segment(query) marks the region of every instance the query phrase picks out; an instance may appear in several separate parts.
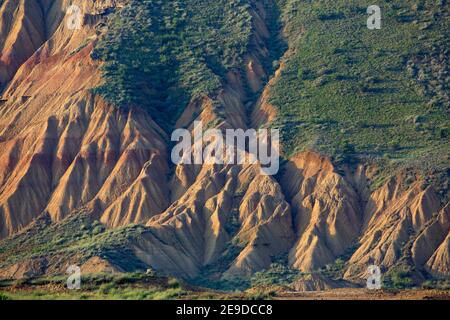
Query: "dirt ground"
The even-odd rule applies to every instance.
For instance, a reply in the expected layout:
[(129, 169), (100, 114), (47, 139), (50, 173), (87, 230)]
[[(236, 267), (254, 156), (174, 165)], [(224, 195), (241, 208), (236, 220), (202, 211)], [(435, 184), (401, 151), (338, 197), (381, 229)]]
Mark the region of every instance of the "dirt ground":
[(379, 290), (357, 289), (347, 289), (338, 289), (316, 292), (285, 292), (278, 294), (275, 299), (280, 300), (450, 300), (450, 291), (440, 290)]

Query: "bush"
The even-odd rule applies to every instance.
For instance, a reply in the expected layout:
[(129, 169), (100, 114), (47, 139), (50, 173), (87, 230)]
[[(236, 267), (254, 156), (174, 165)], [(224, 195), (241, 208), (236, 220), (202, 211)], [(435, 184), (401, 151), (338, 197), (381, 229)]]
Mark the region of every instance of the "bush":
[(103, 226), (99, 225), (97, 225), (97, 227), (96, 225), (92, 231), (93, 234), (96, 235), (103, 233), (104, 229), (105, 230)]
[(265, 300), (269, 300), (273, 298), (275, 294), (275, 292), (269, 292), (257, 291), (257, 292), (249, 294), (245, 297), (249, 300), (260, 301)]
[(279, 285), (286, 285), (292, 282), (298, 274), (298, 271), (290, 269), (284, 265), (279, 263), (273, 263), (269, 269), (255, 273), (255, 275), (251, 278), (251, 282), (252, 286), (258, 286)]
[(0, 292), (0, 301), (11, 300), (11, 298), (5, 294)]
[(180, 283), (179, 283), (178, 279), (174, 278), (170, 278), (168, 281), (168, 286), (171, 288), (178, 288), (180, 287)]
[(386, 287), (397, 289), (406, 289), (414, 287), (415, 283), (412, 277), (412, 269), (408, 266), (399, 266), (401, 267), (396, 267), (390, 270), (389, 271), (385, 279), (385, 283)]
[(428, 280), (423, 283), (422, 286), (423, 289), (431, 289), (446, 290), (450, 290), (450, 279), (434, 279), (432, 280)]

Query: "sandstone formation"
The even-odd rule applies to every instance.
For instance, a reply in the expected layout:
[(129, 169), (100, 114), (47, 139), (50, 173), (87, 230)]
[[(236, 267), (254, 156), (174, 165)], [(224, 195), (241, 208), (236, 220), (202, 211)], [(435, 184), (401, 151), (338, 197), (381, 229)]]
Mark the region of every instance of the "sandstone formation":
[[(195, 278), (207, 266), (218, 263), (225, 254), (231, 259), (218, 277), (224, 279), (246, 276), (269, 267), (276, 256), (287, 255), (291, 268), (307, 272), (319, 269), (349, 253), (344, 278), (351, 280), (363, 279), (369, 263), (389, 269), (405, 258), (420, 270), (441, 277), (450, 277), (450, 205), (443, 206), (435, 190), (418, 177), (409, 185), (405, 184), (406, 172), (400, 172), (375, 191), (368, 189), (373, 167), (360, 165), (357, 169), (338, 169), (331, 160), (312, 152), (301, 152), (288, 159), (279, 177), (263, 176), (258, 165), (171, 165), (169, 136), (149, 114), (137, 108), (126, 111), (117, 110), (90, 90), (101, 83), (100, 63), (91, 59), (90, 54), (102, 31), (87, 16), (81, 30), (70, 30), (65, 23), (64, 11), (70, 3), (78, 4), (87, 15), (97, 16), (108, 8), (117, 9), (124, 1), (5, 0), (0, 10), (0, 84), (5, 102), (0, 105), (0, 240), (21, 233), (39, 216), (47, 214), (56, 224), (83, 208), (109, 229), (135, 224), (147, 225), (148, 231), (130, 247), (139, 259), (152, 269), (186, 278)], [(261, 62), (268, 54), (266, 44), (270, 35), (265, 24), (266, 14), (261, 4), (252, 9), (254, 20), (254, 52), (246, 57), (244, 74), (229, 72), (221, 92), (215, 97), (193, 97), (176, 123), (176, 127), (191, 129), (195, 119), (220, 129), (269, 126), (276, 117), (276, 109), (268, 101), (271, 87), (277, 79), (277, 74), (266, 84), (268, 73)], [(64, 270), (70, 258), (57, 263), (43, 259), (18, 262), (0, 270), (1, 278), (19, 278)], [(121, 272), (121, 268), (101, 257), (93, 257), (83, 265), (85, 272)], [(297, 287), (302, 290), (334, 288), (336, 283), (313, 277), (298, 282)], [(250, 115), (244, 103), (247, 99), (245, 85), (255, 93), (262, 92)], [(215, 106), (215, 102), (221, 106), (221, 113)]]

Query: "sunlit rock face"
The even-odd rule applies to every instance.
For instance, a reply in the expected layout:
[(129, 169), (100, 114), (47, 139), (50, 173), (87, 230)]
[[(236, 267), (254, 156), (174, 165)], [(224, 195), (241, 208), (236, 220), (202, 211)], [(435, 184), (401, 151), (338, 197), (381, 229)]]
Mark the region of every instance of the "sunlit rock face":
[[(204, 267), (216, 263), (231, 247), (236, 251), (229, 263), (216, 278), (225, 279), (251, 275), (270, 266), (276, 256), (286, 256), (289, 267), (307, 272), (327, 266), (356, 246), (349, 258), (344, 277), (350, 280), (363, 278), (368, 264), (372, 263), (388, 268), (397, 264), (407, 252), (411, 264), (437, 276), (450, 277), (450, 205), (443, 206), (435, 190), (418, 178), (406, 188), (402, 184), (404, 173), (400, 172), (377, 190), (368, 189), (373, 167), (361, 165), (355, 170), (338, 170), (331, 160), (313, 152), (300, 152), (288, 158), (278, 176), (263, 176), (258, 165), (174, 165), (170, 159), (170, 134), (148, 113), (137, 107), (126, 111), (117, 109), (90, 90), (102, 83), (101, 62), (92, 60), (91, 53), (104, 29), (102, 23), (110, 9), (119, 9), (127, 1), (5, 0), (0, 10), (0, 86), (4, 89), (0, 106), (0, 240), (21, 233), (39, 217), (46, 214), (54, 225), (83, 209), (110, 229), (137, 224), (145, 225), (149, 231), (129, 247), (143, 263), (157, 270), (187, 278), (197, 277)], [(173, 127), (193, 129), (191, 124), (196, 120), (220, 129), (270, 126), (277, 116), (276, 108), (269, 103), (270, 89), (283, 69), (284, 65), (271, 77), (261, 61), (268, 55), (267, 41), (270, 36), (264, 7), (257, 1), (251, 12), (253, 19), (253, 50), (244, 58), (243, 73), (229, 71), (226, 75), (222, 90), (215, 96), (192, 97)], [(62, 271), (50, 266), (48, 261), (26, 261), (1, 269), (0, 276), (11, 277)], [(77, 4), (84, 13), (81, 30), (68, 29), (65, 11), (69, 4)], [(121, 268), (102, 258), (92, 257), (85, 266), (86, 270), (109, 270), (120, 272)], [(335, 285), (315, 277), (298, 283), (299, 288), (314, 285), (324, 289)], [(246, 104), (249, 92), (258, 95), (250, 113)], [(215, 108), (215, 102), (220, 102), (222, 110)]]

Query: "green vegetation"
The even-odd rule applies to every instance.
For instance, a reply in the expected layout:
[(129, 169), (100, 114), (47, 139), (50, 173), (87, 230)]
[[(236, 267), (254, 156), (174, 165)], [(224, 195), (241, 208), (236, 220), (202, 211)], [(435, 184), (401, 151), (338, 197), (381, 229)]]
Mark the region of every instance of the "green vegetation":
[(318, 269), (318, 273), (319, 273), (327, 278), (335, 280), (339, 280), (343, 279), (344, 274), (348, 265), (347, 263), (359, 247), (359, 243), (356, 242), (350, 247), (339, 257), (332, 263), (328, 264), (319, 270)]
[[(447, 60), (448, 52), (447, 26), (445, 22), (449, 14), (448, 8), (431, 0), (381, 1), (382, 30), (368, 30), (367, 23), (369, 2), (334, 0), (315, 2), (300, 0), (276, 0), (276, 7), (267, 0), (263, 0), (272, 37), (266, 45), (270, 52), (263, 63), (269, 72), (279, 66), (279, 58), (287, 47), (279, 39), (280, 23), (284, 24), (286, 41), (291, 45), (280, 77), (271, 91), (270, 102), (279, 109), (276, 125), (282, 129), (282, 138), (286, 156), (308, 148), (333, 157), (336, 163), (376, 162), (381, 170), (372, 184), (379, 185), (400, 167), (421, 169), (429, 176), (433, 176), (440, 191), (445, 195), (449, 187), (449, 181), (439, 177), (448, 173), (450, 122)], [(251, 9), (256, 7), (254, 0), (194, 0), (180, 1), (132, 0), (128, 5), (109, 19), (107, 33), (100, 38), (92, 56), (103, 61), (104, 84), (94, 90), (119, 108), (143, 107), (165, 128), (169, 128), (191, 99), (203, 95), (215, 95), (222, 88), (225, 73), (230, 70), (241, 72), (245, 55), (254, 51)], [(218, 101), (214, 108), (221, 108)]]
[(319, 270), (318, 272), (328, 278), (333, 279), (342, 279), (345, 271), (346, 265), (347, 267), (346, 261), (348, 261), (350, 257), (344, 260), (342, 257), (337, 259), (332, 263), (327, 265)]
[(286, 264), (276, 263), (272, 263), (269, 269), (265, 270), (255, 273), (251, 279), (251, 283), (253, 287), (265, 286), (278, 285), (287, 285), (293, 282), (298, 275), (300, 274), (298, 270), (294, 270), (287, 268)]
[(0, 280), (0, 300), (160, 300), (183, 299), (190, 300), (203, 299), (214, 299), (218, 300), (229, 299), (260, 300), (265, 299), (269, 299), (275, 294), (271, 292), (222, 293), (200, 288), (193, 288), (176, 279), (145, 274), (146, 273), (127, 273), (123, 274), (98, 274), (82, 275), (81, 286), (80, 290), (68, 290), (66, 287), (66, 277), (62, 276), (49, 276), (36, 278), (17, 280)]
[[(102, 300), (106, 299), (111, 300), (160, 300), (179, 299), (192, 293), (182, 288), (180, 285), (174, 286), (173, 280), (165, 278), (159, 278), (138, 273), (130, 274), (105, 274), (83, 275), (81, 282), (81, 290), (69, 290), (65, 288), (66, 277), (61, 276), (19, 280), (13, 281), (4, 281), (0, 282), (0, 286), (4, 288), (13, 287), (16, 289), (6, 294), (0, 294), (0, 299), (7, 299), (20, 300), (24, 299), (41, 300), (65, 300), (69, 299), (86, 300)], [(33, 290), (25, 290), (28, 288), (33, 288)]]
[[(10, 297), (9, 296), (5, 294), (0, 292), (0, 301), (10, 300)], [(1, 6), (1, 1), (0, 4)]]
[(434, 279), (432, 280), (428, 280), (423, 283), (422, 286), (423, 289), (431, 289), (446, 290), (450, 290), (450, 279)]
[(257, 292), (247, 294), (246, 299), (249, 300), (261, 301), (264, 300), (269, 300), (273, 299), (274, 296), (276, 296), (276, 292), (274, 291), (268, 291), (270, 292), (262, 291), (255, 291)]
[(448, 137), (450, 125), (448, 78), (447, 62), (448, 54), (448, 24), (449, 8), (433, 0), (381, 1), (377, 3), (382, 9), (382, 30), (369, 30), (366, 25), (368, 16), (366, 11), (371, 2), (333, 0), (315, 1), (293, 0), (279, 1), (283, 8), (283, 21), (286, 26), (286, 37), (292, 49), (279, 79), (272, 90), (270, 102), (279, 109), (277, 125), (282, 129), (282, 137), (287, 155), (306, 149), (312, 149), (335, 158), (337, 162), (352, 163), (355, 159), (381, 162), (383, 173), (395, 166), (410, 166), (447, 173), (450, 144)]
[(415, 282), (413, 279), (413, 272), (412, 268), (406, 265), (400, 265), (402, 266), (397, 266), (390, 269), (384, 277), (383, 282), (383, 287), (397, 289), (409, 289), (415, 287)]
[[(438, 2), (429, 0), (382, 0), (378, 2), (382, 10), (382, 30), (369, 30), (366, 25), (368, 1), (346, 0), (276, 0), (281, 13), (273, 6), (266, 10), (270, 34), (275, 35), (281, 30), (278, 18), (281, 14), (289, 47), (280, 76), (270, 92), (270, 101), (279, 111), (275, 125), (282, 130), (283, 146), (287, 156), (309, 148), (332, 157), (337, 164), (354, 164), (360, 161), (376, 161), (379, 171), (372, 182), (372, 188), (377, 187), (399, 167), (418, 168), (427, 172), (426, 184), (434, 184), (444, 197), (449, 188), (450, 125), (448, 78), (448, 26), (449, 8)], [(108, 32), (99, 39), (92, 57), (103, 62), (102, 73), (104, 83), (93, 90), (118, 108), (140, 107), (146, 110), (165, 128), (170, 127), (191, 99), (204, 95), (216, 95), (223, 86), (225, 75), (230, 69), (241, 73), (245, 56), (250, 53), (255, 54), (251, 9), (255, 7), (255, 0), (186, 0), (182, 1), (130, 0), (129, 4), (108, 19)], [(127, 271), (145, 270), (146, 266), (131, 252), (130, 245), (149, 230), (143, 226), (135, 225), (109, 230), (87, 214), (78, 213), (61, 222), (53, 224), (48, 217), (42, 217), (27, 231), (0, 243), (0, 268), (31, 258), (74, 257), (83, 261), (95, 256), (107, 259)], [(118, 276), (97, 275), (84, 277), (83, 281), (88, 285), (82, 292), (49, 292), (45, 286), (63, 285), (64, 278), (25, 279), (15, 284), (21, 286), (31, 285), (44, 288), (30, 293), (0, 293), (0, 300), (12, 298), (145, 299), (166, 299), (186, 297), (187, 293), (178, 279), (165, 279), (163, 285), (152, 275), (135, 273)], [(239, 211), (234, 209), (226, 223), (225, 229), (233, 238), (218, 261), (203, 268), (200, 276), (191, 282), (196, 285), (228, 291), (245, 290), (252, 286), (288, 285), (301, 273), (287, 267), (287, 261), (274, 261), (270, 268), (257, 273), (251, 278), (222, 278), (243, 249), (236, 236), (240, 228)], [(411, 233), (411, 239), (402, 250), (404, 265), (393, 267), (385, 276), (384, 283), (387, 288), (405, 289), (415, 286), (415, 270), (407, 266), (410, 260), (410, 247), (417, 234)], [(270, 72), (281, 64), (278, 59), (287, 48), (276, 36), (271, 36), (266, 60), (261, 61)], [(341, 279), (348, 260), (357, 247), (353, 247), (339, 259), (319, 270), (320, 274), (332, 279)], [(424, 288), (449, 288), (448, 280), (425, 281)], [(71, 55), (85, 48), (95, 38), (87, 38)], [(266, 293), (256, 292), (250, 296), (256, 299), (267, 298)], [(235, 194), (239, 198), (246, 192), (244, 188)], [(261, 0), (262, 5), (269, 6), (271, 1)]]
[(218, 260), (214, 263), (208, 265), (203, 268), (202, 269), (199, 276), (189, 281), (193, 284), (202, 287), (225, 291), (236, 291), (234, 290), (242, 291), (248, 289), (250, 286), (250, 279), (243, 277), (232, 277), (222, 278), (223, 273), (231, 267), (231, 265), (239, 255), (243, 248), (243, 247), (230, 242), (227, 247), (227, 248)]
[(95, 90), (107, 100), (120, 108), (136, 106), (146, 109), (156, 118), (167, 124), (176, 117), (192, 97), (205, 94), (215, 94), (221, 85), (222, 77), (226, 71), (240, 66), (244, 55), (247, 51), (251, 29), (250, 0), (196, 0), (178, 1), (132, 0), (130, 4), (110, 19), (108, 32), (99, 42), (92, 57), (104, 61), (103, 72), (104, 84)]
[(42, 217), (26, 232), (22, 233), (7, 240), (0, 241), (0, 267), (7, 266), (19, 261), (31, 258), (50, 257), (62, 255), (68, 258), (73, 256), (77, 256), (82, 260), (86, 260), (95, 255), (108, 260), (127, 271), (145, 270), (146, 266), (138, 259), (127, 245), (132, 241), (143, 234), (146, 230), (144, 226), (133, 225), (117, 229), (107, 230), (99, 221), (92, 221), (91, 217), (87, 214), (79, 213), (66, 219), (60, 223), (54, 224), (50, 222), (48, 217)]

